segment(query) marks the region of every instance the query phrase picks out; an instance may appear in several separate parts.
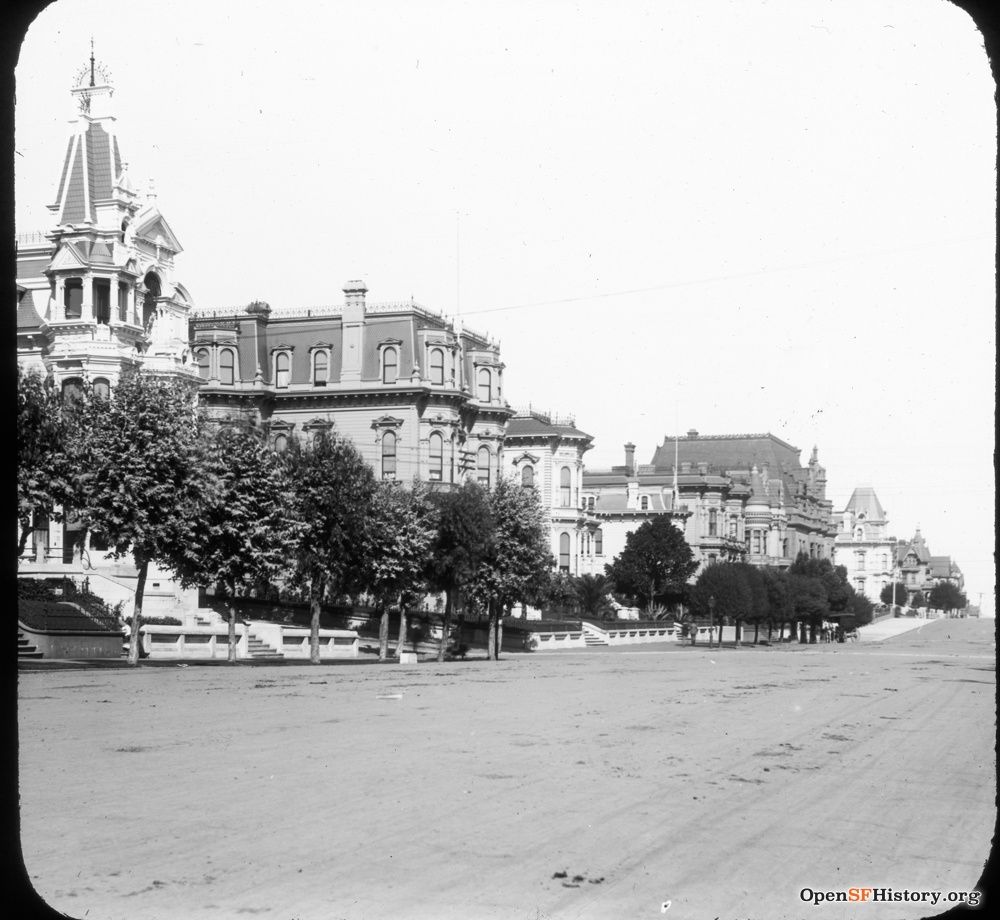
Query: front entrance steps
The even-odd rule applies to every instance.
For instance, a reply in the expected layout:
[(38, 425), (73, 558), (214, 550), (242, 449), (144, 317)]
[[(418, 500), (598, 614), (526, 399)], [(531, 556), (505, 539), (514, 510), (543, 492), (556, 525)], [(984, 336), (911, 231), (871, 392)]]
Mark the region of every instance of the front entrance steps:
[(581, 621), (584, 641), (587, 646), (606, 646), (610, 645), (606, 632), (586, 621)]

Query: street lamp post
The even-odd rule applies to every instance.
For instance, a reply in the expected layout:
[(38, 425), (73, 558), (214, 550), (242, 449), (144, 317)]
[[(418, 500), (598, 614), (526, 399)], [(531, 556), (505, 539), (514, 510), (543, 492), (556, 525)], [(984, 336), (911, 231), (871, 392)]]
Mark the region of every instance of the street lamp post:
[[(714, 595), (711, 595), (708, 600), (708, 604), (710, 616), (710, 648), (712, 644), (712, 639), (714, 636), (714, 619), (715, 599)], [(720, 628), (719, 646), (721, 649), (721, 630)]]

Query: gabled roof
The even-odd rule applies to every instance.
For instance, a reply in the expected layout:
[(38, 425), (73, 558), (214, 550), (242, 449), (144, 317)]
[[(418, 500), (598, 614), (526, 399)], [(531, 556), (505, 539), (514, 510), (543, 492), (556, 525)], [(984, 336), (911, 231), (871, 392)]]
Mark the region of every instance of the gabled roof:
[(885, 513), (872, 486), (856, 487), (844, 510), (852, 512), (857, 516), (864, 514), (867, 521), (885, 522)]
[(156, 244), (158, 235), (162, 237), (164, 246), (177, 254), (184, 250), (166, 220), (152, 201), (147, 201), (137, 214), (134, 223), (134, 232), (136, 237), (146, 239)]

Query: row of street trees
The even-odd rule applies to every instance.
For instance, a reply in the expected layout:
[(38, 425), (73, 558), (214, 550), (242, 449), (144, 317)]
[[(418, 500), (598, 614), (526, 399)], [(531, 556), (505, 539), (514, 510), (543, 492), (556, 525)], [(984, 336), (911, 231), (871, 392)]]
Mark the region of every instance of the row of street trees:
[(318, 662), (321, 605), (364, 594), (373, 599), (380, 616), (380, 657), (388, 657), (388, 610), (401, 608), (399, 650), (406, 635), (406, 611), (431, 591), (445, 594), (445, 622), (437, 657), (444, 658), (455, 608), (488, 614), (490, 622), (489, 658), (498, 655), (502, 614), (544, 592), (552, 562), (541, 508), (535, 492), (503, 479), (488, 493), (473, 482), (438, 493), (378, 480), (351, 442), (330, 431), (276, 454), (259, 431), (245, 427), (207, 425), (197, 411), (196, 394), (189, 384), (136, 372), (123, 375), (108, 399), (84, 393), (66, 400), (39, 374), (18, 372), (18, 557), (38, 516), (75, 519), (119, 558), (131, 555), (138, 571), (129, 657), (136, 664), (145, 584), (150, 564), (164, 566), (185, 586), (211, 586), (229, 605), (230, 660), (235, 660), (236, 598), (278, 584), (286, 594), (309, 600), (312, 661)]
[(930, 607), (937, 610), (952, 611), (967, 607), (967, 597), (957, 586), (949, 582), (942, 581), (934, 584), (926, 595), (919, 590), (911, 593), (907, 586), (899, 582), (887, 585), (881, 590), (880, 599), (883, 604), (902, 607), (907, 606), (917, 609)]
[(754, 642), (758, 641), (761, 626), (767, 624), (769, 639), (775, 628), (799, 627), (800, 641), (807, 641), (805, 633), (808, 628), (808, 641), (815, 642), (824, 620), (849, 614), (859, 626), (872, 620), (873, 605), (848, 583), (845, 567), (833, 565), (829, 559), (815, 559), (801, 553), (788, 569), (761, 568), (742, 563), (718, 563), (703, 570), (690, 593), (691, 612), (697, 618), (726, 617), (734, 623), (737, 643), (741, 640), (743, 624), (754, 625)]

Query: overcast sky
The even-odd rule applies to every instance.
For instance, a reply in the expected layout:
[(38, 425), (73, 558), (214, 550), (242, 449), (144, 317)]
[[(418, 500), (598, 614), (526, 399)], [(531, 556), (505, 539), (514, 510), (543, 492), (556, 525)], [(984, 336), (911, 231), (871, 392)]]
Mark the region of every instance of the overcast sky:
[(838, 511), (857, 485), (874, 485), (899, 538), (920, 527), (934, 554), (952, 555), (964, 570), (970, 600), (991, 608), (994, 588), (995, 91), (981, 37), (967, 14), (943, 0), (664, 2), (374, 0), (348, 2), (129, 2), (60, 0), (42, 13), (27, 34), (17, 72), (16, 194), (18, 231), (48, 229), (73, 104), (68, 91), (94, 40), (97, 56), (112, 73), (120, 144), (140, 190), (155, 176), (159, 205), (184, 247), (176, 271), (199, 307), (228, 307), (263, 298), (276, 308), (340, 303), (344, 280), (364, 278), (372, 301), (413, 298), (500, 339), (509, 402), (569, 414), (595, 438), (590, 468), (620, 464), (627, 439), (646, 463), (666, 435), (696, 427), (703, 434), (769, 431), (807, 452), (817, 444)]

